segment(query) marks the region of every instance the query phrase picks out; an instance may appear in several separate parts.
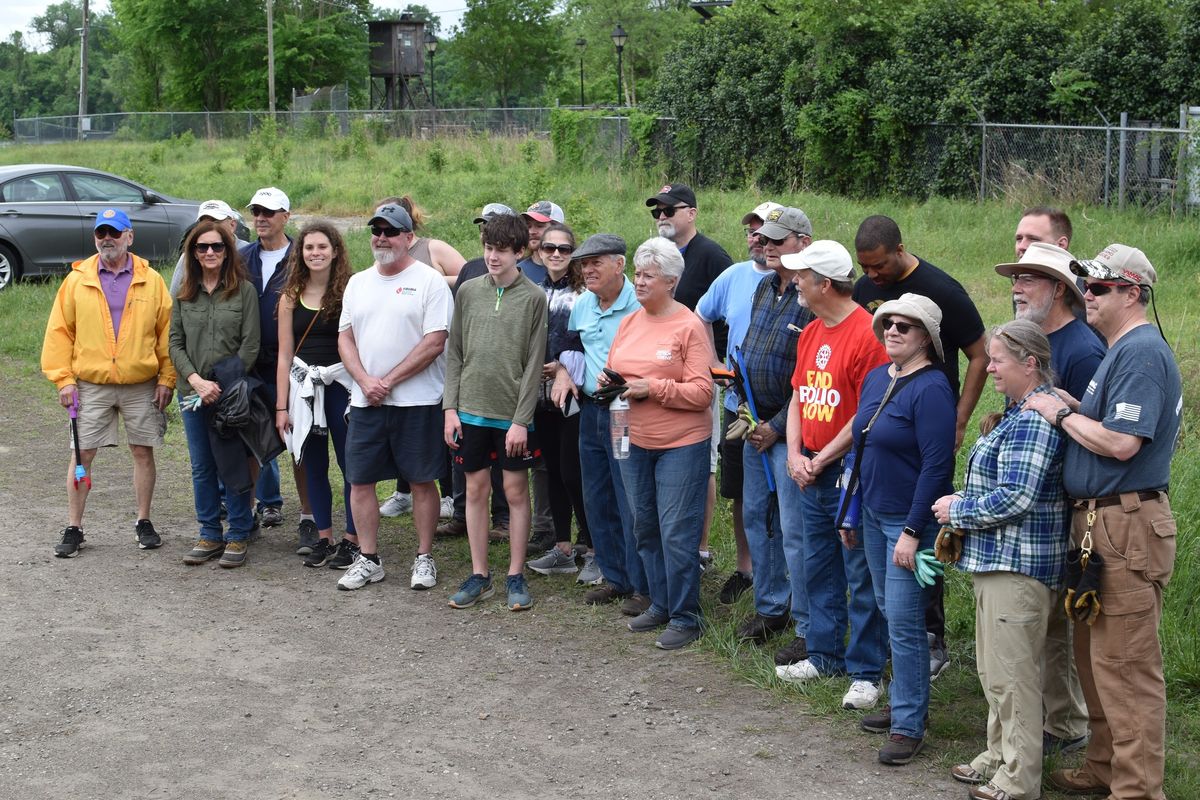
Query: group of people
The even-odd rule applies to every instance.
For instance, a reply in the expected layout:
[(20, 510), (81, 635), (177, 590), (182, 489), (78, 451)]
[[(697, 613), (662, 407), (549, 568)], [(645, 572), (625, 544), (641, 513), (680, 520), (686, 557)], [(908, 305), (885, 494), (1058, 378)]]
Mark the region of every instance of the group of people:
[[(290, 200), (274, 186), (256, 191), (250, 203), (257, 241), (235, 239), (240, 215), (223, 201), (207, 201), (185, 239), (172, 287), (132, 252), (133, 230), (123, 211), (107, 209), (96, 220), (97, 255), (75, 265), (59, 290), (47, 328), (41, 366), (79, 422), (68, 480), (69, 516), (55, 555), (79, 554), (88, 470), (98, 447), (116, 445), (119, 413), (133, 454), (138, 546), (161, 546), (150, 517), (155, 459), (176, 380), (190, 455), (199, 535), (183, 561), (240, 567), (259, 528), (282, 523), (277, 457), (290, 453), (301, 507), (298, 548), (306, 566), (344, 569), (337, 588), (353, 591), (385, 578), (378, 543), (379, 515), (411, 512), (418, 542), (409, 585), (426, 590), (438, 583), (432, 548), (438, 535), (467, 534), (472, 572), (449, 598), (451, 608), (467, 608), (495, 593), (488, 542), (507, 538), (506, 605), (515, 612), (534, 604), (526, 572), (580, 574), (589, 604), (618, 603), (632, 632), (653, 633), (659, 649), (679, 650), (704, 634), (699, 591), (716, 492), (731, 500), (737, 567), (719, 591), (723, 604), (751, 591), (755, 613), (737, 628), (739, 639), (760, 647), (787, 630), (794, 634), (774, 652), (777, 677), (788, 682), (845, 676), (847, 709), (877, 709), (889, 660), (888, 704), (861, 718), (862, 729), (888, 734), (878, 760), (905, 765), (925, 746), (931, 682), (946, 666), (942, 561), (973, 575), (978, 673), (989, 708), (986, 750), (950, 771), (979, 800), (1038, 798), (1043, 754), (1087, 748), (1085, 764), (1049, 776), (1059, 790), (1124, 798), (1162, 798), (1166, 694), (1157, 628), (1174, 557), (1174, 525), (1166, 491), (1182, 406), (1180, 374), (1172, 352), (1146, 315), (1158, 276), (1143, 251), (1116, 243), (1088, 261), (1070, 254), (1070, 220), (1057, 208), (1029, 208), (1018, 223), (1015, 261), (995, 268), (1011, 281), (1014, 318), (987, 330), (968, 292), (950, 275), (907, 250), (895, 220), (875, 215), (860, 223), (851, 252), (834, 240), (818, 240), (804, 211), (767, 201), (742, 216), (748, 259), (739, 263), (697, 230), (698, 202), (691, 187), (672, 182), (646, 200), (657, 234), (634, 249), (631, 281), (625, 240), (608, 232), (577, 240), (558, 204), (540, 200), (521, 213), (493, 202), (476, 219), (484, 256), (469, 262), (445, 242), (420, 236), (421, 213), (406, 196), (383, 199), (369, 219), (373, 265), (356, 273), (338, 229), (318, 220), (287, 236)], [(1005, 410), (985, 418), (959, 491), (953, 485), (956, 454), (989, 374)], [(328, 440), (342, 474), (346, 531), (335, 541)], [(377, 483), (396, 491), (379, 505)]]

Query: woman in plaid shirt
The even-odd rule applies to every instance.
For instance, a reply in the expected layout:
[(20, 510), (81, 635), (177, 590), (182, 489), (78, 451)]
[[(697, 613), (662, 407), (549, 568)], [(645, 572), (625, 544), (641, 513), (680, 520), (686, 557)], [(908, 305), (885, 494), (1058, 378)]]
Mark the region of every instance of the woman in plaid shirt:
[(1049, 342), (1038, 326), (1026, 320), (1016, 320), (995, 328), (988, 340), (989, 367), (997, 390), (1007, 397), (1007, 407), (992, 429), (977, 441), (969, 456), (965, 490), (939, 499), (932, 507), (938, 520), (966, 531), (959, 568), (972, 573), (976, 603), (976, 645), (978, 669), (989, 708), (987, 749), (969, 763), (952, 768), (953, 778), (972, 785), (969, 796), (978, 800), (1031, 800), (1041, 795), (1042, 739), (1041, 658), (1050, 613), (1063, 613), (1054, 607), (1055, 593), (1062, 583), (1068, 542), (1069, 509), (1062, 485), (1062, 461), (1065, 441), (1060, 431), (1035, 412), (1022, 410), (1023, 399), (1036, 392), (1053, 392)]

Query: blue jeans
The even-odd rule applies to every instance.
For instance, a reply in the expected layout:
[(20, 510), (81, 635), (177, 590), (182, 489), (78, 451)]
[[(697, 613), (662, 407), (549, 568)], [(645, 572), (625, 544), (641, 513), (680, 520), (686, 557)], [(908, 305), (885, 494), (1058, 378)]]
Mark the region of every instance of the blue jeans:
[(648, 597), (649, 591), (646, 574), (634, 537), (631, 513), (619, 463), (612, 455), (608, 406), (586, 401), (581, 404), (579, 450), (585, 512), (597, 562), (607, 583), (620, 594), (638, 593)]
[(199, 538), (210, 541), (246, 541), (253, 525), (252, 492), (248, 490), (240, 494), (225, 493), (228, 516), (229, 532), (223, 535), (220, 517), (220, 507), (223, 493), (219, 481), (216, 463), (208, 436), (208, 427), (205, 410), (190, 411), (180, 410), (187, 441), (192, 468), (192, 478), (196, 516), (200, 526)]
[(319, 531), (332, 528), (332, 488), (329, 476), (329, 440), (332, 440), (336, 460), (343, 476), (342, 484), (346, 519), (346, 531), (351, 534), (356, 533), (352, 515), (349, 484), (344, 480), (346, 457), (345, 451), (347, 424), (344, 414), (349, 403), (349, 394), (341, 384), (334, 382), (324, 387), (324, 408), (329, 435), (323, 436), (311, 432), (302, 451), (306, 482), (315, 523)]
[[(804, 569), (810, 606), (810, 626), (806, 640), (810, 661), (823, 674), (847, 674), (854, 680), (879, 681), (886, 656), (886, 625), (877, 605), (861, 536), (854, 549), (848, 551), (841, 543), (834, 525), (840, 498), (837, 480), (841, 472), (840, 464), (830, 464), (808, 488), (801, 491), (805, 555)], [(850, 630), (849, 645), (845, 643), (848, 623)]]
[[(782, 439), (765, 452), (777, 487), (774, 502), (768, 488), (762, 454), (747, 442), (743, 450), (743, 519), (753, 567), (755, 610), (765, 616), (777, 617), (790, 611), (797, 636), (806, 638), (809, 626), (808, 598), (804, 578), (801, 506), (801, 491), (786, 471), (786, 442)], [(798, 580), (789, 581), (789, 572), (800, 576)], [(771, 530), (766, 529), (768, 515), (772, 522)]]
[(633, 527), (638, 551), (645, 567), (651, 604), (648, 612), (669, 617), (669, 626), (678, 629), (695, 629), (702, 623), (699, 596), (700, 568), (698, 553), (704, 519), (709, 470), (710, 438), (697, 443), (661, 450), (648, 450), (631, 444), (629, 458), (621, 463), (622, 474), (633, 515)]
[[(864, 504), (862, 508), (862, 536), (866, 549), (877, 605), (885, 616), (890, 642), (893, 678), (889, 689), (891, 709), (891, 732), (915, 738), (923, 737), (930, 696), (929, 673), (930, 654), (925, 622), (925, 610), (930, 590), (919, 586), (912, 571), (895, 565), (892, 558), (893, 551), (904, 527), (907, 515), (876, 513)], [(918, 551), (933, 547), (939, 527), (932, 520), (921, 533)]]

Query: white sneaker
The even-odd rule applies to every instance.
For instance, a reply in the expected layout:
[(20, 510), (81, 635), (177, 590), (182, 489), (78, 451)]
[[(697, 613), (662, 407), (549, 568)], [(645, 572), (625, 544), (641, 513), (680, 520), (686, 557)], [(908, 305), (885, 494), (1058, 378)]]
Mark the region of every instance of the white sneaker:
[(776, 676), (783, 681), (791, 683), (801, 683), (821, 677), (819, 671), (810, 660), (806, 659), (796, 663), (775, 668)]
[(454, 506), (453, 497), (448, 496), (442, 498), (440, 502), (439, 519), (446, 520), (452, 519), (454, 510)]
[(849, 710), (862, 710), (874, 707), (880, 698), (881, 690), (879, 685), (865, 680), (853, 680), (850, 688), (843, 698), (842, 707)]
[(419, 554), (414, 560), (411, 573), (410, 588), (417, 590), (422, 590), (432, 588), (437, 585), (437, 572), (435, 563), (431, 554)]
[(380, 514), (384, 516), (393, 517), (399, 516), (407, 513), (411, 513), (412, 509), (412, 497), (410, 493), (404, 493), (396, 492), (380, 505)]
[(589, 554), (585, 553), (583, 557), (584, 563), (577, 579), (577, 583), (588, 585), (598, 585), (604, 582), (603, 576), (599, 566), (596, 562), (594, 553)]
[(357, 590), (368, 584), (384, 580), (385, 572), (381, 563), (377, 564), (359, 554), (356, 560), (338, 582), (338, 590)]

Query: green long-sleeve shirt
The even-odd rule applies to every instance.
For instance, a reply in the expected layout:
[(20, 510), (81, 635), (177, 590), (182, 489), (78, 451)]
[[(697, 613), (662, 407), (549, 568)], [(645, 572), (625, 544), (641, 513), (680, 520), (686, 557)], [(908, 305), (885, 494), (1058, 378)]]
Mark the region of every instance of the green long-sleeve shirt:
[(455, 299), (455, 309), (449, 335), (443, 407), (492, 419), (507, 420), (528, 427), (532, 422), (537, 401), (545, 352), (547, 317), (546, 293), (521, 274), (510, 287), (499, 289), (490, 274), (462, 284)]
[(255, 365), (260, 345), (260, 325), (257, 293), (251, 281), (243, 280), (239, 286), (239, 292), (228, 299), (222, 299), (223, 290), (219, 289), (212, 296), (201, 287), (192, 301), (181, 302), (177, 296), (174, 300), (169, 339), (169, 353), (179, 377), (178, 386), (181, 399), (195, 393), (186, 380), (195, 372), (207, 380), (212, 380), (212, 367), (227, 356), (238, 355), (248, 371)]

